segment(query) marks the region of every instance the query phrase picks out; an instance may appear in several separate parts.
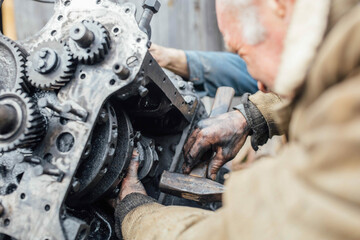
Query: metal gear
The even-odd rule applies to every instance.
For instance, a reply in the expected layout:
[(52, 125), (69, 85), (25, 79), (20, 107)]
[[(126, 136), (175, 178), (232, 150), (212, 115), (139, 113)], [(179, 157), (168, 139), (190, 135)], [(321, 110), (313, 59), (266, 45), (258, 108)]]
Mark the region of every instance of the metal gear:
[(8, 110), (1, 112), (8, 117), (6, 121), (1, 122), (0, 131), (0, 151), (1, 153), (10, 151), (19, 148), (30, 148), (40, 141), (45, 129), (45, 119), (39, 112), (36, 105), (33, 100), (20, 90), (2, 90), (0, 93), (0, 107)]
[(26, 73), (28, 78), (28, 82), (33, 86), (45, 90), (50, 90), (59, 89), (64, 86), (70, 81), (75, 72), (76, 68), (76, 63), (70, 50), (68, 46), (59, 42), (55, 41), (51, 41), (47, 42), (44, 42), (37, 46), (30, 54), (27, 59), (26, 66)]
[(0, 67), (1, 71), (0, 72), (0, 90), (9, 89), (18, 89), (22, 87), (27, 90), (27, 88), (24, 82), (25, 78), (25, 64), (27, 55), (26, 51), (19, 47), (15, 42), (8, 38), (0, 34)]
[(70, 30), (69, 46), (75, 58), (77, 58), (81, 63), (91, 65), (99, 62), (104, 59), (110, 48), (110, 41), (109, 34), (105, 27), (98, 22), (85, 20), (74, 25)]

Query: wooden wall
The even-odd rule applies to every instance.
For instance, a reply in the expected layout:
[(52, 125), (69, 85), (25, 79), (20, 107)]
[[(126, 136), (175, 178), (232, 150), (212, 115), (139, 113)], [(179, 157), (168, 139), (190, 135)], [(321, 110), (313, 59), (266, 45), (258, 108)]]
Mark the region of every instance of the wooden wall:
[[(153, 33), (152, 40), (155, 43), (170, 47), (194, 50), (222, 50), (223, 46), (222, 37), (218, 30), (215, 11), (215, 0), (161, 0), (162, 7), (159, 13), (155, 15), (152, 24), (152, 29)], [(53, 8), (52, 4), (39, 3), (29, 0), (15, 0), (15, 13), (18, 39), (23, 39), (35, 33), (43, 27), (51, 16), (53, 12)], [(118, 2), (132, 2), (136, 4), (138, 9), (137, 17), (141, 17), (142, 9), (141, 5), (144, 0), (114, 0)]]

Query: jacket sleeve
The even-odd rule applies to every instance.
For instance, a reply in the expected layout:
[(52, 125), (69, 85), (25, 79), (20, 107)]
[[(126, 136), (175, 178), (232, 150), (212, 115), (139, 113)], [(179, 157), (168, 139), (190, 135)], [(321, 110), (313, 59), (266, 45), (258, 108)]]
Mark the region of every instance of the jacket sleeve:
[(246, 63), (236, 54), (224, 52), (214, 52), (192, 51), (185, 51), (187, 59), (189, 72), (189, 80), (194, 83), (195, 89), (202, 94), (212, 97), (214, 97), (218, 88), (222, 86), (226, 86), (233, 87), (236, 93), (236, 96), (240, 96), (245, 93), (254, 93), (258, 90), (257, 83), (248, 73)]
[(257, 151), (259, 147), (265, 144), (271, 138), (276, 135), (282, 135), (286, 133), (288, 128), (290, 111), (289, 112), (290, 106), (285, 104), (280, 97), (275, 94), (271, 93), (264, 93), (260, 91), (253, 95), (247, 94), (243, 95), (240, 100), (240, 104), (234, 107), (234, 109), (239, 110), (244, 116), (250, 129), (251, 143), (254, 150)]
[(263, 159), (247, 170), (233, 173), (226, 184), (226, 192), (224, 196), (224, 207), (217, 212), (213, 213), (201, 210), (183, 207), (166, 207), (155, 203), (141, 206), (133, 210), (125, 217), (122, 227), (125, 239), (189, 240), (222, 239), (325, 239), (360, 239), (360, 160), (360, 125), (360, 95), (357, 91), (360, 87), (360, 77), (344, 84), (339, 84), (325, 93), (312, 104), (299, 112), (295, 113), (292, 123), (300, 127), (301, 134), (285, 146), (278, 157), (273, 161)]
[(269, 138), (271, 138), (276, 135), (281, 135), (285, 134), (286, 130), (285, 124), (281, 124), (278, 117), (278, 110), (283, 107), (284, 107), (282, 99), (277, 95), (273, 93), (264, 93), (260, 91), (250, 96), (249, 99), (256, 107), (261, 113), (265, 120), (267, 124), (269, 133)]

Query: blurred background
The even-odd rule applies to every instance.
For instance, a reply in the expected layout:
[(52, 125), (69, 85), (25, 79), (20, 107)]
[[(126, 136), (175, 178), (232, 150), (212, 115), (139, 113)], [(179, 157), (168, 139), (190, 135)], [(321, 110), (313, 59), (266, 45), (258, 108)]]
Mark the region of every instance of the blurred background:
[[(152, 38), (152, 42), (165, 46), (189, 50), (220, 51), (224, 49), (223, 41), (217, 25), (215, 6), (215, 0), (161, 0), (162, 6), (159, 13), (153, 18), (152, 25), (153, 34)], [(2, 13), (2, 17), (4, 29), (4, 34), (14, 39), (22, 40), (38, 32), (47, 22), (53, 13), (53, 4), (49, 3), (42, 3), (31, 0), (5, 0), (3, 6)], [(142, 12), (142, 4), (143, 0), (113, 0), (118, 3), (129, 2), (134, 3), (137, 7), (137, 17), (140, 17)]]

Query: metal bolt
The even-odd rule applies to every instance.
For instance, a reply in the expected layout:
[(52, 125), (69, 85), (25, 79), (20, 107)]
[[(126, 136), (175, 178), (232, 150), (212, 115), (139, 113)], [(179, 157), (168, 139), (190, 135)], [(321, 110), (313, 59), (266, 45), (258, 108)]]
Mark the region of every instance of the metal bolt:
[(24, 161), (27, 162), (35, 164), (39, 164), (41, 163), (41, 159), (37, 158), (38, 157), (28, 156), (30, 157), (26, 157), (25, 156)]
[(162, 146), (158, 145), (156, 148), (156, 150), (160, 153), (164, 152), (162, 151), (164, 150)]
[(102, 124), (107, 122), (109, 118), (108, 114), (106, 110), (107, 109), (102, 108), (99, 115), (99, 123)]
[(146, 96), (149, 92), (150, 91), (146, 88), (142, 86), (140, 86), (138, 90), (139, 94), (142, 98)]
[(45, 58), (47, 56), (48, 52), (46, 49), (44, 49), (40, 51), (39, 54), (40, 58)]
[(130, 76), (130, 70), (126, 67), (118, 63), (115, 63), (113, 67), (113, 71), (120, 79), (125, 80)]
[(179, 81), (178, 84), (178, 86), (180, 90), (184, 90), (186, 88), (186, 84), (185, 81)]
[(58, 63), (58, 57), (57, 53), (53, 50), (49, 48), (42, 48), (42, 49), (35, 53), (33, 60), (34, 69), (38, 72), (42, 74), (44, 74), (48, 73), (52, 71), (57, 67)]
[(94, 33), (87, 28), (84, 24), (85, 23), (76, 23), (70, 30), (70, 38), (77, 43), (77, 45), (81, 47), (82, 48), (87, 48), (94, 42), (95, 38), (95, 37)]
[(80, 189), (80, 182), (76, 179), (74, 179), (72, 183), (72, 191), (74, 192), (78, 192)]
[(145, 0), (143, 4), (143, 8), (145, 9), (145, 8), (150, 10), (154, 13), (157, 13), (160, 9), (161, 5), (160, 1), (156, 0)]
[(41, 69), (45, 67), (46, 66), (46, 62), (43, 60), (39, 60), (38, 63), (38, 69)]
[(191, 96), (185, 96), (184, 99), (187, 104), (192, 105), (194, 102), (194, 98)]

